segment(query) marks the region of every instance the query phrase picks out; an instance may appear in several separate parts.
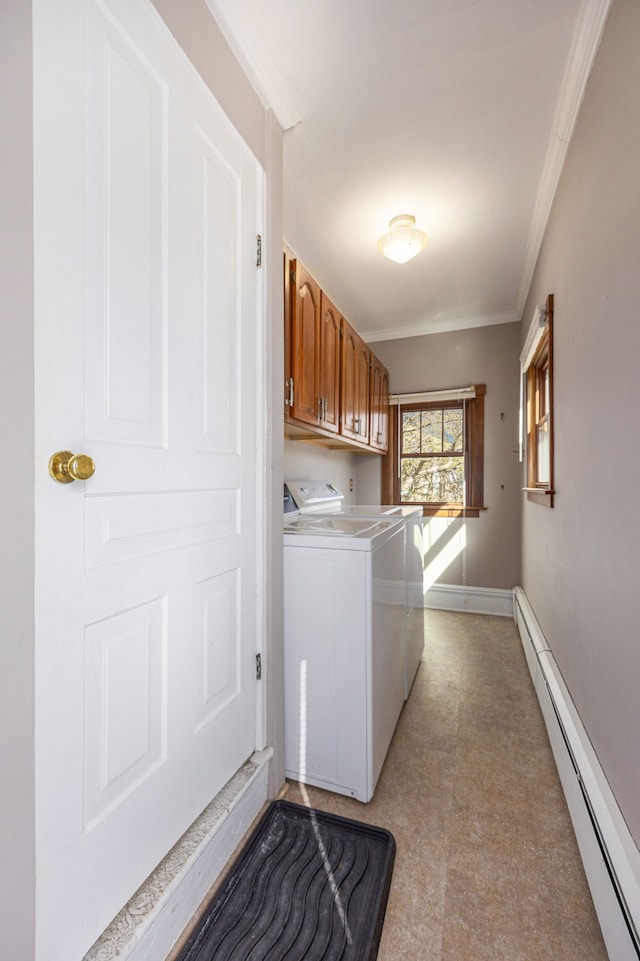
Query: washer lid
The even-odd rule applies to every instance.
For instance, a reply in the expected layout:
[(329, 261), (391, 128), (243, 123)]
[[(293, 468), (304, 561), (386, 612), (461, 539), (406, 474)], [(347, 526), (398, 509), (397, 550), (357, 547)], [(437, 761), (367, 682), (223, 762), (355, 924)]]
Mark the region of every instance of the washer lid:
[(413, 505), (344, 505), (340, 508), (340, 512), (347, 515), (362, 516), (400, 516), (406, 518), (412, 518), (418, 516), (422, 517), (422, 507)]
[(286, 533), (296, 533), (305, 534), (314, 533), (341, 536), (359, 536), (370, 535), (380, 530), (382, 525), (376, 519), (352, 517), (341, 515), (319, 516), (311, 516), (307, 515), (287, 522), (285, 527)]
[(326, 514), (302, 515), (285, 519), (284, 528), (284, 547), (305, 547), (363, 551), (371, 551), (385, 543), (388, 538), (404, 531), (404, 522), (401, 518), (383, 517), (353, 517), (337, 514)]

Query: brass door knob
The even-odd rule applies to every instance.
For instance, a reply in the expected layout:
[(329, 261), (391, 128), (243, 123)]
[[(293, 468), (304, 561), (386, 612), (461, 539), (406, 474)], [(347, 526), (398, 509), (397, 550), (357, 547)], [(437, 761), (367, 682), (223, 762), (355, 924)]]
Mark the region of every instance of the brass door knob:
[(83, 454), (74, 454), (70, 451), (59, 451), (50, 458), (48, 467), (50, 476), (59, 483), (70, 483), (76, 480), (87, 480), (95, 473), (95, 464), (90, 456)]

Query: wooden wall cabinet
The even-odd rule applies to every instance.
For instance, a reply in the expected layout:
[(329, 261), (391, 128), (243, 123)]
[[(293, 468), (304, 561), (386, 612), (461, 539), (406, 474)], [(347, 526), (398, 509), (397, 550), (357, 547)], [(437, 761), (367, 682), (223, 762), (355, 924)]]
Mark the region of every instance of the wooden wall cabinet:
[(388, 373), (355, 330), (343, 316), (292, 252), (284, 250), (285, 348), (285, 431), (290, 436), (324, 446), (378, 453), (387, 451), (388, 397)]
[(288, 343), (289, 352), (286, 376), (285, 417), (305, 424), (317, 425), (319, 420), (318, 400), (319, 394), (320, 316), (320, 289), (311, 276), (295, 259), (288, 259), (289, 329), (285, 339)]
[(351, 325), (343, 319), (342, 329), (340, 398), (341, 402), (341, 434), (348, 439), (367, 444), (369, 440), (369, 384), (370, 350)]
[(319, 425), (324, 429), (337, 434), (340, 428), (340, 362), (342, 317), (336, 308), (325, 294), (321, 291), (320, 331), (319, 344)]
[(374, 354), (371, 354), (370, 381), (370, 410), (371, 414), (369, 442), (372, 447), (384, 452), (388, 450), (389, 402), (389, 375), (386, 369)]
[(340, 344), (342, 316), (299, 261), (291, 257), (285, 265), (285, 303), (289, 305), (288, 322), (285, 327), (285, 420), (316, 426), (333, 433), (339, 433)]

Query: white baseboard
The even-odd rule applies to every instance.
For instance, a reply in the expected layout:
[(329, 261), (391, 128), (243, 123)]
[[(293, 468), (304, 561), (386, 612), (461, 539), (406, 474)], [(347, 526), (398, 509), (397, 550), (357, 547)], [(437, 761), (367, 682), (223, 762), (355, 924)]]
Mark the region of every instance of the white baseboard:
[(638, 961), (640, 954), (640, 853), (630, 834), (544, 635), (522, 588), (515, 588), (514, 593), (514, 613), (528, 665), (544, 718), (589, 885), (610, 961)]
[(188, 927), (192, 918), (267, 799), (267, 774), (272, 751), (268, 750), (254, 755), (223, 789), (175, 846), (85, 956), (84, 961), (154, 961), (166, 957)]
[(424, 594), (424, 607), (428, 608), (471, 613), (488, 614), (513, 617), (513, 590), (494, 589), (435, 583)]

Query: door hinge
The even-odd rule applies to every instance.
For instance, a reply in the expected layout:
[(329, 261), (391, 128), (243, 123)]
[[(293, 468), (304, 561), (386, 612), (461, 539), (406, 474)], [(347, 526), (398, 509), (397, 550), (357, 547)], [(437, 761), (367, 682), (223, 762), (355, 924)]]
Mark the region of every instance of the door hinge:
[(256, 237), (256, 266), (261, 268), (262, 262), (262, 240), (261, 235), (258, 234)]
[(261, 653), (257, 653), (255, 658), (256, 664), (256, 679), (261, 681), (262, 677), (262, 664)]
[(285, 381), (285, 387), (288, 388), (288, 396), (285, 400), (285, 406), (294, 407), (294, 381), (293, 376)]

